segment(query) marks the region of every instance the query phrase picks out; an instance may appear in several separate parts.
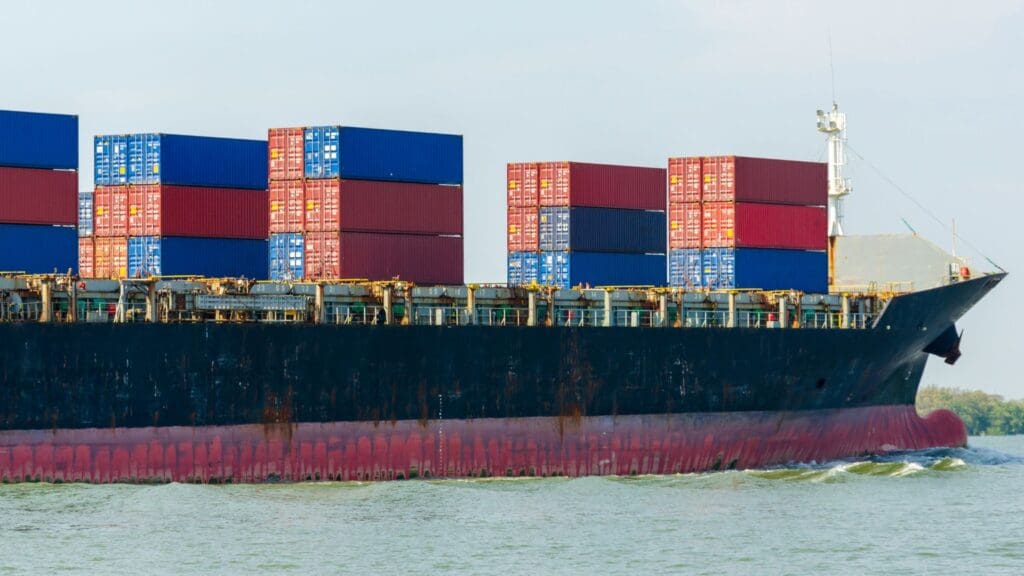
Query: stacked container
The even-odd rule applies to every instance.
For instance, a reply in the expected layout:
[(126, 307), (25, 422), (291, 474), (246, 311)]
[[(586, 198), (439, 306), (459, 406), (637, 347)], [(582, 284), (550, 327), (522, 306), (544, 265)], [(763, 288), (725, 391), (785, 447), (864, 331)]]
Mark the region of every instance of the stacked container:
[(14, 271), (30, 273), (65, 273), (76, 268), (76, 237), (75, 226), (77, 218), (78, 158), (77, 152), (78, 122), (77, 116), (7, 111), (0, 111), (0, 271)]
[(544, 162), (540, 163), (510, 163), (507, 167), (507, 212), (508, 284), (515, 285), (538, 283), (566, 288), (578, 285), (663, 285), (665, 281), (665, 171), (661, 169), (566, 162)]
[(462, 137), (455, 135), (333, 126), (270, 129), (269, 134), (269, 276), (274, 280), (345, 278), (384, 280), (396, 278), (420, 283), (459, 284), (463, 283)]
[(92, 229), (92, 237), (80, 237), (80, 267), (82, 276), (109, 277), (141, 277), (163, 275), (191, 275), (243, 277), (259, 279), (266, 277), (267, 237), (266, 141), (161, 134), (97, 135), (94, 148), (96, 191), (79, 199), (79, 214), (87, 213), (91, 204), (92, 221), (80, 227)]
[(794, 289), (809, 292), (827, 292), (827, 164), (818, 163), (726, 156), (669, 158), (669, 280), (671, 285), (694, 289), (758, 288), (767, 290)]

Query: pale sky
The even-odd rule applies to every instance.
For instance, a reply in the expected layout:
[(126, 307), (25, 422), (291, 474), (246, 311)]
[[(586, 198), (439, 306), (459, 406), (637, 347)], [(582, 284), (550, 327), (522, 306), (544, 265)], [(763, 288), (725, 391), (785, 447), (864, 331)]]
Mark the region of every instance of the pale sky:
[[(335, 124), (462, 133), (465, 138), (466, 280), (505, 281), (504, 164), (514, 160), (571, 160), (663, 166), (670, 155), (730, 154), (824, 160), (824, 140), (815, 130), (814, 111), (830, 106), (829, 35), (833, 45), (836, 97), (849, 116), (849, 145), (945, 221), (956, 218), (958, 233), (1011, 273), (1024, 273), (1020, 159), (1024, 117), (1017, 107), (1024, 99), (1024, 2), (583, 2), (523, 1), (499, 3), (443, 0), (396, 2), (103, 2), (4, 2), (0, 18), (0, 108), (73, 113), (80, 115), (80, 187), (92, 187), (91, 139), (94, 134), (154, 131), (264, 139), (270, 126)], [(1015, 370), (1024, 346), (1024, 327), (1016, 325), (1022, 281), (1014, 274), (960, 323), (966, 331), (961, 362), (951, 368), (934, 359), (923, 383), (973, 388), (1024, 398), (1024, 383)], [(846, 228), (849, 233), (903, 232), (903, 217), (923, 235), (948, 249), (951, 235), (856, 158), (850, 160), (855, 193), (847, 201)], [(977, 253), (966, 253), (976, 267), (989, 267)]]

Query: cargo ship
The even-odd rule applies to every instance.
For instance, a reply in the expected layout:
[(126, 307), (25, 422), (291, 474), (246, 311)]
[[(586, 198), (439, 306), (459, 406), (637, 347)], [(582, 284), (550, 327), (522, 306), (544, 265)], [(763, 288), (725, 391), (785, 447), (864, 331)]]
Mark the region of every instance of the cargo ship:
[[(448, 285), (419, 286), (407, 281), (210, 279), (197, 277), (83, 278), (70, 274), (0, 276), (0, 479), (4, 482), (236, 482), (664, 474), (750, 468), (967, 443), (965, 427), (955, 414), (941, 410), (921, 418), (913, 402), (930, 355), (953, 365), (962, 352), (956, 322), (1003, 279), (1006, 273), (977, 274), (920, 238), (843, 236), (840, 203), (849, 190), (840, 163), (843, 118), (836, 108), (819, 115), (819, 127), (829, 138), (830, 289), (827, 293), (674, 287)], [(884, 252), (888, 269), (876, 260)]]

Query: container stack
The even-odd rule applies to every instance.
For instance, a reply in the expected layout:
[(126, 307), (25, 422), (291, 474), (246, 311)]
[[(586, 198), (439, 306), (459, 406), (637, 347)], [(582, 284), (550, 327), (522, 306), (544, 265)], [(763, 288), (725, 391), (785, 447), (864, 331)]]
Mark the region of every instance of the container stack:
[(568, 162), (544, 162), (540, 163), (510, 163), (507, 167), (507, 240), (508, 256), (507, 279), (510, 286), (537, 283), (565, 288), (580, 285), (600, 286), (665, 285), (665, 171), (661, 169)]
[(66, 273), (76, 267), (76, 198), (78, 186), (78, 156), (77, 152), (78, 122), (77, 116), (7, 111), (0, 111), (0, 271), (35, 273)]
[(757, 288), (767, 290), (798, 290), (808, 292), (827, 292), (827, 165), (819, 163), (727, 156), (669, 158), (669, 281), (671, 285), (692, 289)]
[(372, 280), (400, 279), (418, 283), (461, 284), (463, 280), (462, 137), (456, 135), (331, 126), (270, 129), (269, 134), (269, 157), (270, 197), (269, 276), (273, 280), (358, 278)]
[(79, 214), (92, 213), (91, 222), (82, 221), (81, 230), (92, 229), (92, 235), (80, 237), (79, 262), (81, 276), (118, 278), (181, 275), (225, 276), (266, 279), (267, 236), (266, 141), (161, 134), (101, 135), (94, 140), (95, 192), (79, 196)]

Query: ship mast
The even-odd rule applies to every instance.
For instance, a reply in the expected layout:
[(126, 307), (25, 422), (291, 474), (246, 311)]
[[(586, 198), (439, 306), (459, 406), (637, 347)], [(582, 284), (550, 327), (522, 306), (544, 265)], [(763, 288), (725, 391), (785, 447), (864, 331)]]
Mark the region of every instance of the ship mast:
[(846, 114), (839, 111), (837, 103), (833, 101), (833, 105), (830, 111), (817, 110), (817, 129), (826, 135), (828, 148), (828, 221), (829, 237), (843, 236), (843, 199), (853, 190), (850, 181), (843, 176), (843, 168), (846, 163)]

